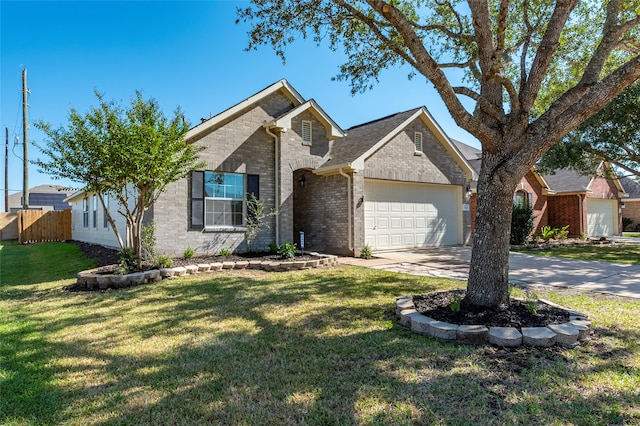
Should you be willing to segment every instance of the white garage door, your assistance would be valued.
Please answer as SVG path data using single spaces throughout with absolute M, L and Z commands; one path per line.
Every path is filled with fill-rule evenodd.
M 617 200 L 587 199 L 587 229 L 588 235 L 593 237 L 606 236 L 611 236 L 617 233 L 617 229 L 618 227 L 616 222 L 617 216 Z
M 461 244 L 461 189 L 454 186 L 401 183 L 385 181 L 365 180 L 364 188 L 365 228 L 365 241 L 373 250 L 448 245 Z

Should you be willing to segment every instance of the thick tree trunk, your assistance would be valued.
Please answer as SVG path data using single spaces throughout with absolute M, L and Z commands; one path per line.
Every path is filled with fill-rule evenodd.
M 466 296 L 462 305 L 472 305 L 486 307 L 503 307 L 509 304 L 508 282 L 511 217 L 514 191 L 519 179 L 508 171 L 504 163 L 495 169 L 489 163 L 485 169 L 484 164 L 480 174 L 478 184 L 475 225 L 473 239 L 471 264 Z

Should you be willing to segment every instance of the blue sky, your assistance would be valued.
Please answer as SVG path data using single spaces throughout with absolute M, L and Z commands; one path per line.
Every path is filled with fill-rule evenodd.
M 449 136 L 479 147 L 479 142 L 455 124 L 431 84 L 420 77 L 407 80 L 408 69 L 397 68 L 383 72 L 379 82 L 372 91 L 352 96 L 347 82 L 332 81 L 344 59 L 343 54 L 332 52 L 329 47 L 301 39 L 288 48 L 286 66 L 267 45 L 256 51 L 246 52 L 248 24 L 235 24 L 237 7 L 247 7 L 248 1 L 206 1 L 184 2 L 158 1 L 81 1 L 69 2 L 47 1 L 1 1 L 0 2 L 1 104 L 0 116 L 3 137 L 9 127 L 9 188 L 11 194 L 22 190 L 22 145 L 13 146 L 17 135 L 22 142 L 21 74 L 27 67 L 29 94 L 29 123 L 42 119 L 56 127 L 67 124 L 67 115 L 71 106 L 83 112 L 96 103 L 93 91 L 97 88 L 107 99 L 126 103 L 139 89 L 145 98 L 156 98 L 168 115 L 179 105 L 193 126 L 202 118 L 221 112 L 284 77 L 307 99 L 313 98 L 343 129 L 397 112 L 425 105 Z M 51 183 L 73 185 L 67 181 L 57 181 L 38 172 L 36 166 L 29 165 L 29 187 Z M 39 158 L 41 154 L 33 143 L 44 144 L 43 135 L 31 125 L 29 133 L 29 159 Z M 0 187 L 4 191 L 4 154 Z M 0 207 L 4 212 L 4 197 L 0 196 Z

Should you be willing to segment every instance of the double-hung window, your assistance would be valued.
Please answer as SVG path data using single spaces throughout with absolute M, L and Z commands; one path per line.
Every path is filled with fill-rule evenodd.
M 259 176 L 242 174 L 207 171 L 194 171 L 191 176 L 191 198 L 190 229 L 217 228 L 242 228 L 246 222 L 246 201 L 247 193 L 252 193 L 257 199 L 259 195 Z
M 86 197 L 84 198 L 83 199 L 82 209 L 83 219 L 83 228 L 89 228 L 89 205 L 88 198 Z
M 93 195 L 92 198 L 92 224 L 93 228 L 97 228 L 97 217 L 98 203 L 98 199 L 97 195 Z
M 205 228 L 210 227 L 238 227 L 244 224 L 243 214 L 245 189 L 244 174 L 228 173 L 204 172 L 204 179 L 205 205 L 204 224 Z
M 106 193 L 103 196 L 104 202 L 103 221 L 103 228 L 108 228 L 107 210 L 109 209 L 109 195 L 110 194 Z

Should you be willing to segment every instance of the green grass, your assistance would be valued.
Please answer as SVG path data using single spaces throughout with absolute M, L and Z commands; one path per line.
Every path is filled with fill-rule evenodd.
M 581 244 L 577 245 L 567 245 L 554 247 L 546 249 L 519 249 L 513 250 L 521 253 L 542 256 L 570 258 L 572 259 L 602 261 L 616 263 L 638 265 L 640 264 L 640 244 L 620 244 L 610 245 L 588 244 Z
M 75 273 L 59 271 L 55 280 L 44 281 L 34 268 L 11 280 L 4 279 L 7 268 L 17 268 L 26 257 L 39 269 L 56 270 L 66 246 L 42 244 L 35 246 L 8 245 L 2 248 L 2 283 L 0 291 L 0 425 L 70 424 L 85 425 L 132 424 L 349 425 L 470 424 L 640 424 L 640 332 L 636 323 L 640 315 L 640 301 L 607 296 L 539 292 L 540 296 L 587 313 L 593 318 L 595 337 L 578 349 L 523 349 L 504 351 L 488 346 L 473 347 L 421 337 L 397 325 L 393 317 L 395 296 L 459 287 L 458 281 L 412 276 L 354 267 L 269 274 L 261 271 L 240 271 L 198 275 L 120 291 L 70 293 L 63 288 L 72 283 Z M 69 270 L 73 255 L 64 261 Z M 39 256 L 39 251 L 60 255 Z
M 626 237 L 635 238 L 640 238 L 640 233 L 628 232 L 626 232 L 622 234 L 624 235 L 622 236 Z

